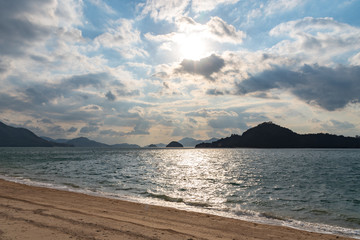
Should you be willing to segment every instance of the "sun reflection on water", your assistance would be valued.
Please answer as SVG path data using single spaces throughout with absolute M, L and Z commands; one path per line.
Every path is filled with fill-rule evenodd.
M 181 150 L 173 149 L 175 150 L 164 150 L 160 164 L 157 168 L 158 173 L 157 180 L 159 184 L 153 192 L 149 192 L 154 196 L 169 196 L 168 200 L 181 201 L 189 205 L 198 205 L 211 207 L 220 203 L 224 203 L 228 200 L 225 196 L 229 195 L 228 191 L 231 189 L 231 185 L 227 190 L 226 181 L 232 182 L 230 175 L 232 171 L 240 171 L 240 169 L 228 169 L 232 168 L 226 160 L 226 156 L 219 156 L 219 151 L 193 149 Z M 243 184 L 239 180 L 238 184 Z M 222 152 L 226 155 L 226 151 Z

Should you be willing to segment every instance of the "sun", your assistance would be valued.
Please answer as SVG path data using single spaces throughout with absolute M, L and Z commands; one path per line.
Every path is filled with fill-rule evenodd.
M 185 35 L 179 39 L 178 43 L 179 47 L 179 57 L 183 59 L 199 60 L 200 59 L 206 56 L 207 52 L 207 44 L 205 40 L 200 36 L 198 35 L 192 34 L 190 35 Z

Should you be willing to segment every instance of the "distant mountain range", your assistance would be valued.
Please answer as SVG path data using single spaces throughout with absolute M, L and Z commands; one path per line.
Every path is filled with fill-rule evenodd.
M 334 135 L 325 133 L 311 134 L 299 134 L 294 132 L 289 129 L 279 126 L 271 122 L 265 122 L 246 131 L 241 135 L 232 135 L 229 137 L 218 140 L 211 143 L 203 143 L 196 145 L 196 148 L 238 148 L 242 147 L 251 148 L 360 148 L 360 138 L 348 137 Z
M 206 141 L 197 140 L 192 138 L 183 138 L 177 142 L 185 147 L 208 148 L 233 148 L 237 147 L 258 148 L 360 148 L 360 137 L 345 137 L 326 133 L 310 134 L 299 134 L 271 122 L 266 122 L 247 130 L 241 135 L 233 135 L 219 140 L 214 138 Z M 110 145 L 94 141 L 84 137 L 72 139 L 54 139 L 46 137 L 39 137 L 29 130 L 24 128 L 20 128 L 12 127 L 0 122 L 0 147 L 103 147 L 126 148 L 140 148 L 139 145 L 126 143 Z M 165 144 L 152 144 L 146 147 L 165 147 Z
M 47 137 L 41 137 L 44 139 L 51 142 L 59 143 L 63 143 L 74 146 L 75 147 L 105 147 L 124 148 L 140 148 L 140 146 L 135 144 L 129 144 L 125 143 L 119 144 L 110 145 L 91 140 L 85 137 L 81 137 L 73 139 L 54 139 Z

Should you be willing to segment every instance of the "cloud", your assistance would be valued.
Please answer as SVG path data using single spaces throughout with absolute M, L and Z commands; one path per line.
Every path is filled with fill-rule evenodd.
M 62 1 L 50 0 L 33 0 L 35 1 L 20 0 L 16 1 L 0 1 L 0 51 L 2 55 L 9 55 L 13 57 L 18 57 L 27 54 L 28 50 L 37 46 L 45 45 L 44 43 L 60 29 L 66 29 L 71 32 L 73 25 L 81 25 L 82 9 L 81 5 L 78 1 L 66 0 Z
M 355 65 L 360 66 L 360 52 L 356 54 L 349 59 L 349 62 L 353 65 Z
M 284 12 L 289 11 L 299 6 L 299 5 L 303 5 L 306 1 L 302 0 L 272 0 L 267 2 L 269 3 L 264 7 L 264 11 L 265 15 L 270 15 L 279 14 L 279 12 Z
M 164 34 L 154 35 L 150 33 L 145 33 L 145 39 L 159 43 L 163 44 L 159 47 L 162 49 L 171 51 L 175 50 L 180 47 L 185 43 L 189 42 L 189 44 L 194 41 L 202 42 L 202 44 L 206 44 L 211 45 L 210 42 L 227 43 L 238 44 L 242 43 L 244 38 L 246 37 L 246 33 L 240 30 L 237 30 L 233 25 L 226 23 L 222 18 L 215 16 L 217 17 L 211 17 L 207 23 L 203 24 L 198 23 L 190 17 L 182 17 L 176 20 L 177 31 Z
M 112 26 L 107 29 L 107 32 L 104 33 L 95 38 L 94 41 L 95 45 L 99 47 L 100 46 L 118 51 L 123 57 L 128 58 L 133 58 L 137 56 L 142 56 L 140 57 L 148 56 L 148 53 L 143 49 L 136 46 L 141 43 L 140 32 L 139 30 L 133 28 L 133 21 L 126 19 L 119 19 L 113 22 Z
M 290 37 L 290 39 L 283 40 L 271 48 L 270 51 L 281 55 L 287 55 L 300 58 L 306 63 L 311 64 L 315 63 L 322 64 L 329 64 L 333 59 L 331 58 L 337 58 L 342 54 L 352 52 L 356 49 L 360 49 L 360 42 L 358 41 L 360 34 L 360 28 L 354 27 L 347 24 L 338 22 L 331 18 L 321 18 L 305 17 L 303 19 L 282 23 L 273 28 L 270 32 L 270 36 L 279 37 Z
M 206 58 L 201 59 L 198 61 L 191 60 L 185 59 L 180 63 L 180 67 L 176 69 L 175 70 L 176 73 L 191 74 L 193 74 L 200 75 L 209 80 L 214 81 L 216 80 L 211 76 L 212 74 L 220 71 L 223 66 L 224 68 L 225 62 L 221 57 L 220 57 L 214 54 L 212 54 L 212 55 Z
M 265 4 L 259 1 L 259 6 L 250 10 L 247 16 L 248 22 L 252 21 L 256 18 L 258 18 L 262 17 L 262 18 L 271 16 L 290 11 L 304 4 L 305 4 L 306 0 L 267 0 Z
M 72 127 L 68 129 L 67 132 L 72 133 L 76 132 L 78 129 L 74 127 Z
M 331 120 L 329 122 L 321 124 L 321 127 L 325 130 L 333 132 L 335 131 L 335 132 L 340 130 L 342 131 L 351 129 L 355 129 L 356 127 L 355 125 L 347 121 L 343 121 Z
M 102 10 L 109 14 L 114 14 L 117 12 L 102 0 L 88 0 L 99 9 L 103 9 Z
M 134 96 L 138 96 L 140 95 L 140 91 L 137 89 L 133 90 L 129 90 L 119 89 L 115 92 L 117 92 L 118 96 L 129 96 L 127 97 Z
M 254 92 L 258 92 L 267 91 L 273 89 L 278 89 L 290 91 L 293 94 L 304 101 L 310 104 L 315 104 L 327 110 L 332 111 L 343 108 L 349 103 L 355 102 L 359 102 L 360 80 L 359 81 L 360 71 L 360 67 L 358 66 L 349 67 L 345 66 L 340 66 L 333 68 L 317 66 L 304 65 L 300 70 L 294 71 L 278 67 L 271 70 L 267 70 L 251 77 L 237 84 L 238 94 L 243 95 Z
M 150 126 L 151 126 L 149 122 L 143 119 L 139 119 L 136 123 L 135 127 L 134 127 L 133 131 L 130 132 L 125 135 L 147 135 L 151 134 L 149 132 Z
M 155 20 L 156 22 L 159 21 L 163 20 L 172 21 L 176 18 L 183 15 L 190 1 L 188 0 L 147 0 L 145 4 L 141 14 L 142 16 L 143 17 L 149 14 L 151 18 Z
M 200 109 L 198 110 L 189 112 L 185 114 L 185 116 L 194 117 L 211 118 L 221 116 L 232 116 L 230 117 L 238 116 L 238 114 L 236 112 L 232 111 L 218 110 L 204 109 Z
M 29 20 L 26 16 L 31 16 L 42 15 L 45 17 L 51 18 L 46 10 L 53 7 L 55 1 L 28 1 L 25 0 L 21 1 L 0 1 L 0 33 L 1 37 L 0 42 L 0 51 L 2 55 L 10 55 L 17 56 L 23 54 L 24 50 L 29 47 L 35 42 L 42 40 L 48 36 L 51 32 L 51 28 L 47 25 L 32 21 Z
M 53 122 L 49 119 L 44 118 L 44 119 L 39 120 L 38 122 L 39 122 L 47 124 L 53 124 Z
M 83 107 L 81 107 L 81 110 L 86 111 L 101 111 L 103 110 L 102 107 L 94 104 L 91 104 Z
M 192 7 L 193 11 L 198 12 L 210 11 L 214 9 L 219 5 L 223 5 L 234 4 L 238 2 L 240 0 L 209 0 L 205 1 L 201 0 L 192 0 Z
M 227 95 L 231 93 L 227 90 L 221 90 L 217 89 L 213 88 L 215 89 L 208 89 L 206 92 L 207 95 L 212 95 L 216 96 L 223 95 Z
M 243 131 L 248 128 L 248 122 L 254 122 L 256 123 L 269 120 L 268 118 L 259 112 L 250 112 L 247 107 L 242 107 L 240 108 L 236 108 L 214 109 L 201 109 L 194 111 L 186 113 L 186 116 L 192 118 L 199 119 L 199 121 L 203 121 L 201 118 L 205 119 L 210 127 L 222 134 L 228 132 L 229 129 L 233 134 L 235 130 L 240 133 L 239 130 Z
M 223 5 L 234 4 L 240 0 L 207 0 L 209 1 L 196 0 L 147 0 L 145 4 L 140 4 L 141 8 L 143 5 L 141 16 L 144 17 L 148 15 L 156 22 L 164 20 L 171 22 L 175 20 L 184 16 L 188 15 L 188 11 L 190 10 L 197 13 L 200 12 L 210 11 L 214 9 L 219 5 Z
M 101 135 L 116 136 L 125 136 L 126 134 L 124 132 L 116 131 L 109 129 L 105 129 L 107 130 L 102 130 L 99 132 Z
M 232 128 L 236 128 L 244 130 L 248 128 L 248 126 L 245 121 L 238 116 L 220 116 L 215 119 L 213 119 L 209 120 L 209 126 L 211 126 L 213 128 L 223 129 Z
M 210 33 L 220 42 L 241 43 L 243 38 L 247 37 L 245 33 L 241 31 L 237 31 L 235 27 L 232 25 L 227 24 L 225 21 L 218 17 L 212 17 L 208 23 L 206 24 L 209 28 Z
M 39 104 L 46 103 L 54 99 L 61 97 L 68 97 L 71 95 L 72 91 L 90 86 L 95 88 L 99 88 L 103 86 L 103 82 L 107 80 L 111 80 L 113 78 L 106 73 L 88 73 L 90 74 L 79 75 L 75 75 L 68 78 L 63 79 L 60 83 L 56 84 L 33 84 L 29 87 L 25 89 L 24 93 L 28 100 L 35 104 Z
M 97 126 L 84 126 L 86 127 L 82 127 L 80 130 L 80 133 L 85 134 L 91 133 L 95 132 L 99 130 L 99 127 Z
M 110 101 L 114 101 L 116 98 L 117 97 L 113 94 L 111 93 L 113 92 L 109 91 L 105 94 L 105 97 Z

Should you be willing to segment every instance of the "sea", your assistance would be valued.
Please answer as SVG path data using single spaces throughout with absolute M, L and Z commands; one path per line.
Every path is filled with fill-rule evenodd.
M 259 223 L 283 226 L 309 231 L 342 235 L 360 239 L 360 149 L 235 149 L 155 148 L 127 149 L 105 148 L 0 148 L 0 178 L 19 183 L 38 186 L 155 205 L 166 206 L 189 211 L 201 212 Z

